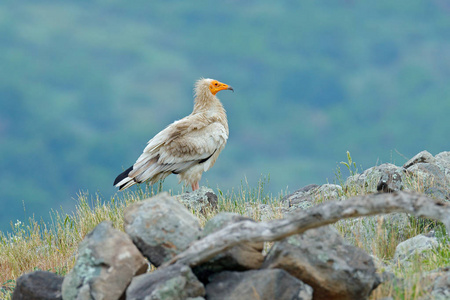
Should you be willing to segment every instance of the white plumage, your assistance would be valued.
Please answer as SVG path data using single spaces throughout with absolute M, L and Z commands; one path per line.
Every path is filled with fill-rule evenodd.
M 171 124 L 151 139 L 141 155 L 137 160 L 134 165 L 119 175 L 113 184 L 123 190 L 137 183 L 141 183 L 148 180 L 153 184 L 173 173 L 178 175 L 180 182 L 184 181 L 195 190 L 199 188 L 199 182 L 203 172 L 211 168 L 225 146 L 229 135 L 226 113 L 219 99 L 215 96 L 218 91 L 227 89 L 233 90 L 230 86 L 212 79 L 201 79 L 196 82 L 194 108 L 192 113 L 186 117 Z

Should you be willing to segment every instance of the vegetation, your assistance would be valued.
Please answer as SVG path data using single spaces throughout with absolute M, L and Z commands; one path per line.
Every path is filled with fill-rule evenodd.
M 115 228 L 123 230 L 123 209 L 133 203 L 152 196 L 163 189 L 161 183 L 158 187 L 147 186 L 134 192 L 127 192 L 121 197 L 115 197 L 106 203 L 100 196 L 91 197 L 87 194 L 78 195 L 76 209 L 73 214 L 67 214 L 63 211 L 51 211 L 52 218 L 50 223 L 38 222 L 31 217 L 26 223 L 17 220 L 12 231 L 8 233 L 0 233 L 0 281 L 2 289 L 0 292 L 10 297 L 15 284 L 15 279 L 24 273 L 36 270 L 47 270 L 64 275 L 74 266 L 78 245 L 83 239 L 86 234 L 102 221 L 109 220 L 113 222 Z M 199 219 L 201 226 L 209 219 L 219 212 L 228 211 L 246 215 L 257 220 L 261 220 L 261 212 L 259 204 L 267 204 L 272 208 L 270 218 L 281 218 L 280 197 L 273 197 L 264 190 L 266 183 L 266 179 L 261 179 L 256 188 L 252 188 L 244 182 L 239 190 L 226 193 L 218 190 L 218 210 L 208 211 L 204 214 L 194 212 Z
M 132 203 L 151 196 L 162 190 L 163 185 L 153 187 L 149 186 L 125 193 L 120 197 L 115 196 L 109 202 L 96 195 L 92 197 L 87 194 L 80 194 L 77 199 L 76 211 L 71 215 L 61 211 L 51 211 L 51 223 L 37 222 L 31 217 L 26 224 L 18 220 L 11 233 L 0 233 L 0 280 L 3 296 L 10 300 L 17 277 L 26 272 L 39 269 L 52 271 L 64 276 L 74 265 L 78 245 L 87 233 L 104 220 L 111 220 L 116 228 L 123 230 L 123 209 Z M 404 219 L 394 220 L 389 224 L 383 223 L 383 216 L 374 216 L 347 221 L 341 220 L 335 225 L 344 237 L 355 235 L 355 223 L 361 223 L 363 229 L 374 232 L 374 238 L 367 239 L 362 235 L 356 234 L 356 238 L 349 241 L 373 255 L 380 273 L 388 269 L 403 281 L 389 281 L 383 284 L 373 292 L 371 299 L 381 299 L 388 296 L 398 299 L 416 299 L 427 294 L 425 288 L 428 283 L 419 275 L 423 272 L 434 270 L 448 265 L 450 261 L 450 250 L 445 228 L 436 222 L 408 216 L 406 225 Z M 251 187 L 245 179 L 239 189 L 225 192 L 217 190 L 219 204 L 217 210 L 211 210 L 204 213 L 193 212 L 200 220 L 201 225 L 218 213 L 224 211 L 239 213 L 260 221 L 282 218 L 284 205 L 281 201 L 283 195 L 274 196 L 265 189 L 270 178 L 261 178 L 256 187 Z M 398 265 L 391 262 L 396 246 L 401 242 L 416 235 L 429 232 L 432 228 L 440 240 L 440 246 L 412 258 L 409 265 Z M 346 189 L 343 196 L 348 197 L 355 195 L 353 189 Z M 313 205 L 327 201 L 319 195 L 313 201 Z M 264 250 L 267 251 L 270 246 L 268 242 Z M 352 158 L 348 153 L 349 162 Z
M 125 1 L 39 1 L 25 0 L 0 2 L 0 187 L 0 230 L 11 230 L 10 221 L 35 216 L 49 221 L 48 210 L 62 206 L 66 212 L 72 210 L 76 202 L 70 198 L 82 191 L 96 191 L 108 200 L 117 191 L 111 186 L 115 176 L 134 162 L 148 139 L 171 122 L 191 112 L 192 83 L 201 76 L 217 78 L 232 85 L 236 93 L 220 95 L 228 111 L 230 127 L 229 143 L 214 168 L 205 175 L 203 181 L 226 190 L 236 186 L 245 174 L 253 186 L 261 174 L 271 173 L 270 190 L 275 193 L 288 187 L 291 191 L 311 183 L 320 183 L 333 178 L 333 169 L 342 154 L 349 149 L 364 167 L 385 161 L 400 162 L 424 149 L 434 154 L 450 149 L 450 140 L 444 138 L 450 130 L 447 113 L 450 109 L 448 76 L 450 48 L 448 9 L 443 1 L 392 1 L 388 0 L 370 1 L 257 1 L 212 3 Z M 176 187 L 176 179 L 168 179 L 165 186 Z
M 347 149 L 365 166 L 387 161 L 400 162 L 424 149 L 434 154 L 450 149 L 448 113 L 450 109 L 449 61 L 450 49 L 448 8 L 443 1 L 416 0 L 363 2 L 326 0 L 301 2 L 287 0 L 210 3 L 125 1 L 39 1 L 26 0 L 0 2 L 0 187 L 0 282 L 8 294 L 19 274 L 38 268 L 64 274 L 72 267 L 77 246 L 87 232 L 102 220 L 110 219 L 121 229 L 123 207 L 154 193 L 151 188 L 118 194 L 111 184 L 115 176 L 134 162 L 148 139 L 169 123 L 191 112 L 191 84 L 201 76 L 219 79 L 234 86 L 236 93 L 220 95 L 229 114 L 230 140 L 215 167 L 202 180 L 218 189 L 220 211 L 246 212 L 244 202 L 251 206 L 252 217 L 259 220 L 262 215 L 258 204 L 262 202 L 272 207 L 271 219 L 281 217 L 280 196 L 273 197 L 270 192 L 298 188 L 310 183 L 322 183 L 333 176 L 332 168 Z M 416 259 L 408 269 L 395 269 L 396 274 L 411 283 L 412 290 L 390 282 L 377 289 L 372 298 L 380 299 L 391 294 L 395 299 L 417 299 L 423 292 L 418 270 L 431 270 L 448 264 L 449 248 L 443 242 L 440 248 Z M 402 236 L 376 218 L 363 224 L 375 232 L 377 238 L 368 241 L 361 237 L 353 242 L 383 261 L 391 259 L 396 244 L 409 237 L 441 226 L 411 218 Z M 344 170 L 337 170 L 337 183 L 360 168 L 349 158 Z M 261 173 L 271 173 L 270 187 L 256 182 Z M 424 181 L 412 177 L 410 187 L 423 192 Z M 181 191 L 173 177 L 163 183 L 176 193 Z M 338 227 L 345 236 L 351 232 L 351 223 L 339 223 Z M 245 174 L 249 180 L 238 191 L 231 190 Z M 345 191 L 347 197 L 367 191 L 352 189 Z M 198 216 L 203 223 L 217 212 Z M 95 197 L 88 196 L 85 190 L 96 191 Z

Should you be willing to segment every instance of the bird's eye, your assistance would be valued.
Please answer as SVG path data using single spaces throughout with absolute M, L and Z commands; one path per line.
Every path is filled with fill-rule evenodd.
M 217 84 L 219 83 L 215 83 L 215 86 L 219 85 Z

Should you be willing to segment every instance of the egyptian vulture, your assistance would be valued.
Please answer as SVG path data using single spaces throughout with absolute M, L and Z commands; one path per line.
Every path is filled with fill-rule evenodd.
M 222 90 L 234 90 L 228 85 L 215 80 L 202 78 L 195 83 L 195 98 L 193 112 L 181 120 L 175 121 L 151 139 L 136 162 L 115 179 L 114 184 L 119 190 L 123 190 L 137 183 L 148 181 L 153 184 L 171 174 L 177 174 L 180 182 L 184 181 L 186 185 L 190 184 L 193 191 L 199 189 L 199 182 L 203 173 L 212 167 L 226 144 L 229 133 L 226 112 L 220 100 L 216 97 L 216 93 Z

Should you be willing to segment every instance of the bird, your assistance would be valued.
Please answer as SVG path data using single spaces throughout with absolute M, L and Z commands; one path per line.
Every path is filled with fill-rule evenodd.
M 192 191 L 199 189 L 199 183 L 203 173 L 211 168 L 215 163 L 219 155 L 224 148 L 228 139 L 229 131 L 226 112 L 221 102 L 216 95 L 221 90 L 235 90 L 229 85 L 210 78 L 201 78 L 195 83 L 194 92 L 194 106 L 191 114 L 169 125 L 149 140 L 143 152 L 132 166 L 127 169 L 116 177 L 114 184 L 121 191 L 139 183 L 148 181 L 152 184 L 164 179 L 171 174 L 177 174 L 180 183 L 184 181 L 185 185 L 191 185 Z

